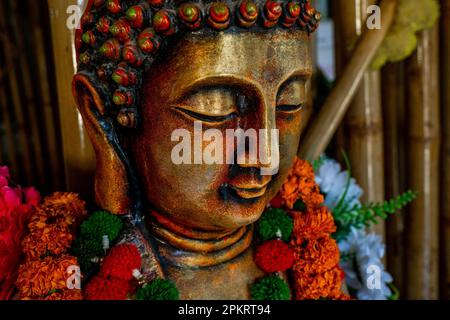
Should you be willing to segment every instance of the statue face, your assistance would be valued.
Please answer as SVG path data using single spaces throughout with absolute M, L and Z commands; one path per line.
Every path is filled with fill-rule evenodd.
M 285 179 L 296 155 L 302 129 L 309 115 L 309 81 L 312 70 L 307 34 L 300 31 L 278 31 L 259 33 L 239 33 L 191 34 L 177 40 L 164 57 L 154 63 L 144 80 L 142 91 L 142 126 L 136 139 L 131 142 L 130 153 L 148 201 L 161 213 L 186 227 L 205 230 L 234 229 L 257 221 L 268 202 L 275 196 Z M 257 162 L 251 165 L 227 164 L 194 164 L 195 137 L 194 123 L 201 123 L 203 130 L 216 129 L 226 137 L 226 129 L 261 130 L 279 129 L 279 171 L 274 175 L 261 175 L 261 167 L 268 165 Z M 192 164 L 175 164 L 172 159 L 173 148 L 181 142 L 171 140 L 174 130 L 184 129 L 191 134 Z M 237 140 L 234 147 L 223 143 L 223 159 L 236 157 Z M 270 150 L 260 146 L 259 155 L 270 157 Z M 212 141 L 197 140 L 203 151 Z

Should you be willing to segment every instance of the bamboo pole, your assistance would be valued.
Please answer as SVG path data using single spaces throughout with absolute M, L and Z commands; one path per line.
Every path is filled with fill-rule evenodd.
M 78 192 L 85 196 L 93 196 L 93 190 L 87 190 L 85 186 L 89 185 L 93 187 L 93 173 L 95 169 L 95 159 L 93 150 L 86 133 L 85 133 L 81 116 L 77 110 L 72 94 L 71 86 L 72 78 L 76 70 L 75 52 L 74 43 L 74 30 L 69 30 L 66 25 L 68 17 L 67 11 L 68 5 L 76 5 L 78 1 L 74 0 L 48 0 L 50 15 L 50 20 L 58 91 L 58 95 L 63 146 L 63 151 L 65 167 L 67 188 L 71 191 Z
M 39 129 L 40 115 L 36 97 L 33 91 L 34 84 L 31 79 L 32 72 L 27 57 L 27 48 L 23 34 L 24 21 L 19 21 L 22 19 L 19 10 L 19 3 L 15 1 L 8 1 L 9 7 L 7 11 L 11 19 L 17 19 L 11 31 L 11 37 L 18 49 L 17 62 L 17 79 L 20 90 L 20 96 L 24 121 L 26 125 L 27 139 L 29 142 L 29 152 L 30 158 L 24 159 L 32 164 L 32 174 L 29 178 L 29 182 L 35 184 L 39 187 L 44 185 L 45 174 L 44 165 L 42 157 L 42 140 L 41 133 Z M 39 54 L 35 50 L 34 55 Z
M 7 7 L 8 2 L 0 1 L 0 30 L 8 38 L 4 42 L 6 46 L 3 51 L 4 52 L 6 64 L 9 69 L 5 76 L 7 80 L 3 82 L 7 100 L 9 106 L 10 120 L 12 124 L 14 132 L 17 137 L 15 141 L 18 145 L 17 154 L 18 167 L 22 170 L 15 172 L 15 178 L 25 184 L 30 184 L 33 173 L 33 169 L 31 163 L 31 155 L 28 129 L 26 125 L 26 111 L 23 107 L 22 102 L 22 94 L 17 75 L 17 64 L 16 57 L 18 53 L 18 48 L 13 46 L 10 40 L 14 25 L 10 19 L 10 13 Z
M 364 191 L 362 201 L 366 203 L 373 202 L 379 202 L 384 200 L 384 169 L 382 116 L 381 105 L 380 71 L 369 70 L 364 73 L 362 81 L 349 108 L 344 124 L 346 151 L 351 162 L 353 175 Z M 367 8 L 371 5 L 378 4 L 377 0 L 337 0 L 336 5 L 339 13 L 338 20 L 340 27 L 340 41 L 343 46 L 342 56 L 345 62 L 351 57 L 351 49 L 366 28 L 365 22 L 367 15 Z M 379 234 L 384 236 L 384 221 L 380 221 L 373 229 Z
M 52 56 L 50 39 L 46 35 L 44 30 L 48 30 L 48 10 L 47 3 L 33 0 L 27 0 L 26 3 L 27 8 L 31 34 L 30 41 L 33 51 L 28 54 L 28 58 L 32 67 L 32 73 L 34 84 L 35 96 L 40 108 L 38 113 L 39 117 L 37 120 L 43 141 L 41 145 L 41 150 L 39 156 L 43 158 L 44 162 L 44 169 L 45 185 L 39 190 L 50 192 L 63 189 L 64 183 L 64 178 L 62 155 L 61 134 L 59 124 L 59 115 L 57 107 L 55 82 L 54 75 L 51 68 Z
M 300 146 L 298 155 L 302 158 L 310 161 L 318 158 L 324 151 L 333 137 L 346 113 L 351 102 L 364 76 L 365 71 L 371 62 L 382 42 L 393 20 L 397 0 L 382 0 L 380 4 L 382 15 L 382 29 L 366 30 L 361 36 L 353 51 L 352 57 L 348 60 L 345 68 L 341 75 L 337 78 L 337 83 L 324 104 L 320 112 L 305 134 Z M 343 15 L 343 13 L 337 12 L 336 17 Z
M 406 244 L 407 282 L 406 291 L 408 299 L 438 299 L 438 246 L 439 184 L 440 112 L 439 101 L 439 73 L 438 69 L 439 51 L 438 25 L 432 29 L 420 32 L 418 51 L 406 62 L 406 77 L 407 81 L 406 96 L 408 131 L 408 184 L 411 189 L 419 192 L 419 196 L 408 209 L 406 225 Z
M 441 207 L 441 244 L 442 272 L 442 277 L 440 280 L 442 298 L 450 299 L 450 197 L 450 119 L 450 1 L 446 0 L 441 0 L 441 25 L 440 29 L 441 35 L 441 77 L 441 98 L 442 122 L 441 120 L 443 135 L 442 156 L 441 173 L 442 171 L 441 190 L 441 197 L 440 201 Z
M 404 113 L 405 101 L 404 68 L 403 63 L 387 64 L 382 71 L 382 99 L 384 128 L 385 160 L 385 177 L 386 181 L 385 188 L 386 197 L 391 198 L 395 197 L 405 191 L 405 148 L 404 143 L 405 121 Z M 394 282 L 402 295 L 405 289 L 404 276 L 404 210 L 400 210 L 396 215 L 389 217 L 386 222 L 386 244 L 387 268 L 394 278 Z

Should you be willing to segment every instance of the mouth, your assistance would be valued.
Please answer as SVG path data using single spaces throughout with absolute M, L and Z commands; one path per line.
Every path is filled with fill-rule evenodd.
M 267 186 L 265 186 L 261 188 L 241 188 L 233 186 L 228 186 L 235 191 L 235 192 L 240 198 L 245 199 L 256 199 L 261 197 L 265 194 L 267 190 Z
M 228 184 L 231 189 L 235 192 L 237 196 L 243 199 L 256 199 L 262 197 L 266 192 L 271 179 L 265 179 L 265 181 L 260 182 L 253 179 L 249 181 L 235 181 L 235 183 Z

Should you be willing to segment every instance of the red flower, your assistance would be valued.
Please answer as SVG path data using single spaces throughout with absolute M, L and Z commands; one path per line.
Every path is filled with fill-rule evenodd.
M 263 243 L 260 247 L 257 248 L 255 255 L 255 262 L 261 270 L 267 273 L 280 272 L 285 271 L 291 268 L 294 261 L 294 251 L 286 244 L 280 240 L 274 240 Z
M 282 208 L 283 204 L 283 200 L 280 194 L 276 194 L 278 195 L 270 202 L 270 206 L 273 208 Z
M 103 277 L 114 277 L 129 281 L 133 278 L 133 271 L 141 268 L 141 257 L 139 252 L 136 246 L 131 244 L 127 244 L 114 247 L 104 261 L 101 268 L 100 273 Z
M 86 300 L 126 300 L 128 293 L 130 289 L 129 281 L 124 280 L 116 278 L 105 278 L 101 276 L 97 275 L 88 284 L 85 289 L 84 296 Z

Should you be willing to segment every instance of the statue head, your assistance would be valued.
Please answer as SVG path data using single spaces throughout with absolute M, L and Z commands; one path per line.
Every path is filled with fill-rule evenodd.
M 189 228 L 209 231 L 233 229 L 256 222 L 268 203 L 276 194 L 286 178 L 297 152 L 301 133 L 310 113 L 309 82 L 312 71 L 309 38 L 317 26 L 320 16 L 306 0 L 289 1 L 259 0 L 252 1 L 102 0 L 89 1 L 77 39 L 79 68 L 73 82 L 74 94 L 97 157 L 95 192 L 98 204 L 105 209 L 118 214 L 133 213 L 146 204 L 173 222 Z M 251 133 L 256 133 L 257 143 L 253 146 Z

